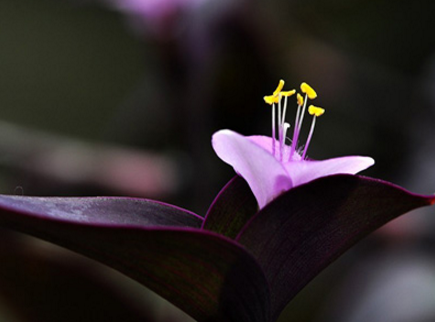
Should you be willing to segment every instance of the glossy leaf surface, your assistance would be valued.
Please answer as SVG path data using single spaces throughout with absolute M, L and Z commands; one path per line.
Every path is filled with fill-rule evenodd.
M 199 321 L 247 321 L 269 322 L 269 301 L 270 297 L 266 280 L 260 268 L 252 256 L 236 243 L 219 235 L 193 228 L 183 228 L 172 226 L 161 227 L 169 223 L 161 218 L 171 218 L 171 224 L 185 221 L 184 217 L 189 218 L 197 225 L 202 220 L 194 215 L 174 207 L 151 202 L 152 212 L 144 210 L 149 203 L 134 199 L 121 198 L 122 207 L 110 204 L 117 203 L 116 198 L 47 198 L 0 196 L 0 225 L 44 239 L 78 252 L 110 266 L 145 285 L 179 307 Z M 126 215 L 129 220 L 118 220 L 126 209 L 143 214 L 143 218 L 139 222 Z M 181 217 L 177 221 L 175 212 Z M 119 214 L 115 209 L 122 210 Z M 158 215 L 159 211 L 166 214 Z
M 62 220 L 68 220 L 78 223 L 85 223 L 107 225 L 120 225 L 141 227 L 158 226 L 189 227 L 198 228 L 202 225 L 203 218 L 189 211 L 167 204 L 150 200 L 144 199 L 121 197 L 36 197 L 26 197 L 20 196 L 0 195 L 0 207 L 5 211 L 9 210 L 13 212 L 26 213 L 43 218 L 50 218 Z
M 236 239 L 254 254 L 262 267 L 269 282 L 272 298 L 272 316 L 275 320 L 287 303 L 312 279 L 324 268 L 363 237 L 396 217 L 415 208 L 429 205 L 435 202 L 435 196 L 424 196 L 412 194 L 397 186 L 378 180 L 353 175 L 338 175 L 321 178 L 288 191 L 269 204 L 251 219 Z
M 214 201 L 209 210 L 205 218 L 203 225 L 203 229 L 210 230 L 234 239 L 245 224 L 254 214 L 258 212 L 258 204 L 248 185 L 244 179 L 238 176 L 236 176 L 223 188 Z

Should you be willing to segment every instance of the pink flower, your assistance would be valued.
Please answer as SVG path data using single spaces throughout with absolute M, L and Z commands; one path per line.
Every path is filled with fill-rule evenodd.
M 298 141 L 307 104 L 307 100 L 316 98 L 316 92 L 306 83 L 301 83 L 301 91 L 305 94 L 305 98 L 297 94 L 298 107 L 291 145 L 286 144 L 287 132 L 290 126 L 285 120 L 288 98 L 296 93 L 295 89 L 287 92 L 282 91 L 285 82 L 281 80 L 277 88 L 272 95 L 264 97 L 265 102 L 272 105 L 272 137 L 262 136 L 244 136 L 230 130 L 221 130 L 215 133 L 212 138 L 212 145 L 219 158 L 233 167 L 236 172 L 246 180 L 257 200 L 260 209 L 284 192 L 292 188 L 325 176 L 337 174 L 355 174 L 373 165 L 374 161 L 371 157 L 357 156 L 347 156 L 318 161 L 306 158 L 306 153 L 313 134 L 317 117 L 324 113 L 324 109 L 310 105 L 307 111 L 313 116 L 311 128 L 303 148 L 298 149 Z M 278 117 L 275 118 L 276 103 L 278 108 Z M 280 103 L 284 97 L 284 104 Z

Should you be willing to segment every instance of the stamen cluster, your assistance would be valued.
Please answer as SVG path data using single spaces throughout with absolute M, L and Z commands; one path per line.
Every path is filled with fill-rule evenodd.
M 296 96 L 298 107 L 296 113 L 295 123 L 293 133 L 293 137 L 291 140 L 291 146 L 286 145 L 285 142 L 290 124 L 285 121 L 288 97 L 295 95 L 297 90 L 283 91 L 284 81 L 280 80 L 276 89 L 271 96 L 264 96 L 264 101 L 268 104 L 272 106 L 272 153 L 280 162 L 296 161 L 305 159 L 307 150 L 313 134 L 315 126 L 316 118 L 324 114 L 325 109 L 312 105 L 308 106 L 308 113 L 313 116 L 311 127 L 301 156 L 297 151 L 299 136 L 301 130 L 308 98 L 312 100 L 316 98 L 317 94 L 314 89 L 305 82 L 300 85 L 300 90 L 306 96 L 304 97 L 298 92 Z M 277 118 L 275 117 L 277 104 Z M 282 98 L 284 98 L 284 103 L 282 104 Z

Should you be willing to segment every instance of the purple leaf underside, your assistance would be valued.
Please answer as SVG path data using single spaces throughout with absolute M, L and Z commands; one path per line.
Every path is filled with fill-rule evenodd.
M 350 175 L 336 175 L 318 179 L 306 184 L 290 190 L 279 197 L 264 208 L 251 219 L 236 239 L 253 253 L 262 267 L 270 285 L 272 311 L 272 320 L 277 318 L 285 306 L 299 291 L 323 269 L 363 237 L 393 219 L 415 208 L 434 204 L 435 197 L 412 194 L 401 188 L 380 180 Z
M 203 225 L 203 229 L 209 230 L 234 239 L 249 219 L 258 212 L 258 204 L 248 185 L 244 179 L 239 176 L 236 176 L 222 189 L 212 204 L 205 218 Z
M 253 257 L 236 243 L 219 235 L 194 228 L 201 224 L 202 218 L 178 208 L 154 202 L 127 198 L 51 198 L 0 196 L 0 225 L 44 239 L 77 252 L 101 262 L 140 282 L 171 302 L 199 321 L 247 321 L 269 322 L 270 297 L 265 276 Z

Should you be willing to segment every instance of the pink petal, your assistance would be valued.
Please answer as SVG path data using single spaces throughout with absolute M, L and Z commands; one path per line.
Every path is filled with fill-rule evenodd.
M 272 138 L 267 136 L 255 135 L 257 136 L 248 136 L 247 138 L 251 141 L 255 143 L 265 149 L 270 153 L 272 153 Z M 285 160 L 289 160 L 290 146 L 286 146 L 286 148 L 283 152 L 283 159 Z M 300 160 L 301 156 L 296 152 L 294 152 L 292 159 L 295 160 Z M 279 148 L 279 142 L 275 140 L 275 146 L 277 152 Z
M 272 152 L 272 138 L 267 136 L 260 135 L 257 135 L 253 136 L 247 136 L 246 138 L 255 143 L 267 151 L 271 154 Z M 278 146 L 276 143 L 276 147 Z
M 318 161 L 311 161 L 303 160 L 294 162 L 290 162 L 283 164 L 291 178 L 294 187 L 308 182 L 321 177 L 336 174 L 355 174 L 366 169 L 374 164 L 374 160 L 370 157 L 356 156 L 345 156 L 347 157 L 342 157 Z
M 250 139 L 230 130 L 222 130 L 215 133 L 212 138 L 212 144 L 215 151 L 222 160 L 232 166 L 236 172 L 246 180 L 258 202 L 260 209 L 283 192 L 291 188 L 292 184 L 287 172 L 283 166 L 272 154 L 262 147 L 251 141 Z

